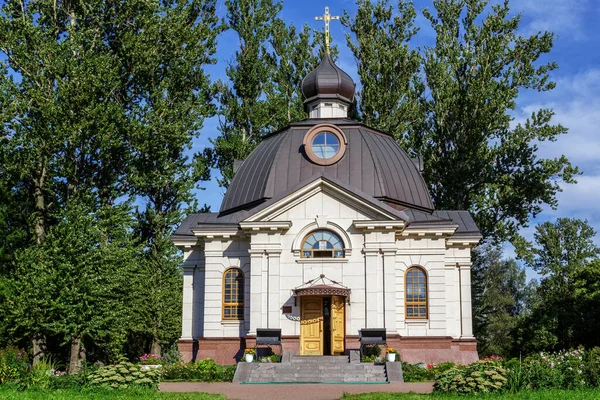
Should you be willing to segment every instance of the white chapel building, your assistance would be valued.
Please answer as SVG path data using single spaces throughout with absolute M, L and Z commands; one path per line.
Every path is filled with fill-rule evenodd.
M 359 331 L 364 328 L 386 329 L 388 347 L 398 348 L 402 361 L 436 363 L 447 361 L 469 363 L 478 359 L 472 328 L 471 284 L 471 249 L 481 240 L 481 234 L 468 211 L 436 211 L 420 169 L 420 162 L 409 157 L 390 135 L 348 118 L 348 111 L 354 99 L 355 82 L 326 55 L 320 65 L 304 79 L 302 87 L 309 118 L 272 133 L 239 165 L 218 212 L 190 214 L 172 236 L 173 243 L 183 251 L 183 322 L 179 347 L 186 360 L 210 357 L 222 364 L 231 364 L 240 359 L 245 348 L 254 347 L 257 328 L 281 329 L 283 351 L 299 355 L 328 355 L 343 354 L 359 347 Z

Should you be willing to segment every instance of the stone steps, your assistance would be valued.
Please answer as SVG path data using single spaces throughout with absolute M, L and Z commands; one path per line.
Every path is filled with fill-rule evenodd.
M 295 355 L 291 357 L 291 364 L 317 364 L 321 365 L 340 364 L 349 364 L 349 356 L 299 356 Z
M 252 364 L 247 381 L 255 383 L 264 382 L 296 382 L 305 383 L 350 382 L 387 382 L 386 370 L 384 365 L 362 364 L 350 364 L 348 356 L 292 356 L 289 363 L 257 364 Z

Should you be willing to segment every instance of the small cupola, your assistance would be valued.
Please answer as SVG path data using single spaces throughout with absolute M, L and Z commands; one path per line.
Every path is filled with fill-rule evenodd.
M 302 83 L 302 92 L 305 98 L 304 103 L 306 111 L 309 113 L 309 118 L 347 118 L 349 109 L 354 99 L 355 89 L 355 84 L 350 76 L 335 64 L 327 52 L 323 58 L 319 66 L 305 77 Z

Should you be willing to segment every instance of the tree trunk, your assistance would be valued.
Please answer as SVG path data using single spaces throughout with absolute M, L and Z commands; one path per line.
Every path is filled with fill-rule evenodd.
M 38 166 L 37 175 L 33 180 L 34 186 L 34 204 L 35 214 L 34 225 L 35 241 L 37 246 L 41 245 L 45 236 L 45 219 L 46 207 L 43 187 L 44 189 L 46 173 L 45 162 L 42 161 Z M 45 356 L 44 345 L 44 337 L 40 334 L 36 334 L 32 340 L 33 352 L 33 358 L 32 362 L 34 366 L 40 362 L 41 358 Z
M 82 345 L 81 339 L 76 336 L 72 338 L 71 345 L 71 349 L 69 366 L 68 371 L 69 369 L 69 374 L 73 375 L 78 373 L 81 368 L 82 361 L 85 360 L 85 349 Z
M 45 220 L 46 206 L 45 202 L 44 191 L 46 172 L 45 162 L 42 161 L 38 167 L 37 176 L 33 179 L 34 187 L 34 196 L 35 218 L 35 239 L 38 246 L 41 244 L 45 236 Z
M 41 337 L 37 336 L 32 340 L 33 352 L 33 357 L 32 364 L 36 366 L 45 355 L 44 346 L 45 345 L 44 341 Z

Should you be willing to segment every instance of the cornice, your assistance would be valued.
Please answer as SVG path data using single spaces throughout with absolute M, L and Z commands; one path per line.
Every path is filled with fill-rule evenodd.
M 240 222 L 240 226 L 243 230 L 248 231 L 256 232 L 261 231 L 285 231 L 292 227 L 292 221 L 247 221 L 245 222 Z
M 198 245 L 198 239 L 195 237 L 191 237 L 188 239 L 179 238 L 175 239 L 171 239 L 172 243 L 177 247 L 181 249 L 189 249 L 197 245 Z
M 446 248 L 472 248 L 476 246 L 481 240 L 482 236 L 478 235 L 466 236 L 459 236 L 455 235 L 450 238 L 446 241 Z
M 353 226 L 357 229 L 365 231 L 394 231 L 403 230 L 406 226 L 406 222 L 399 220 L 386 220 L 382 221 L 368 220 L 353 220 Z
M 211 239 L 218 238 L 230 239 L 232 237 L 238 236 L 239 230 L 236 226 L 235 228 L 231 228 L 211 229 L 192 229 L 192 231 L 196 237 L 201 238 Z
M 457 224 L 439 225 L 434 226 L 428 225 L 423 225 L 411 224 L 401 233 L 401 237 L 405 238 L 410 237 L 439 237 L 450 238 L 458 228 Z

